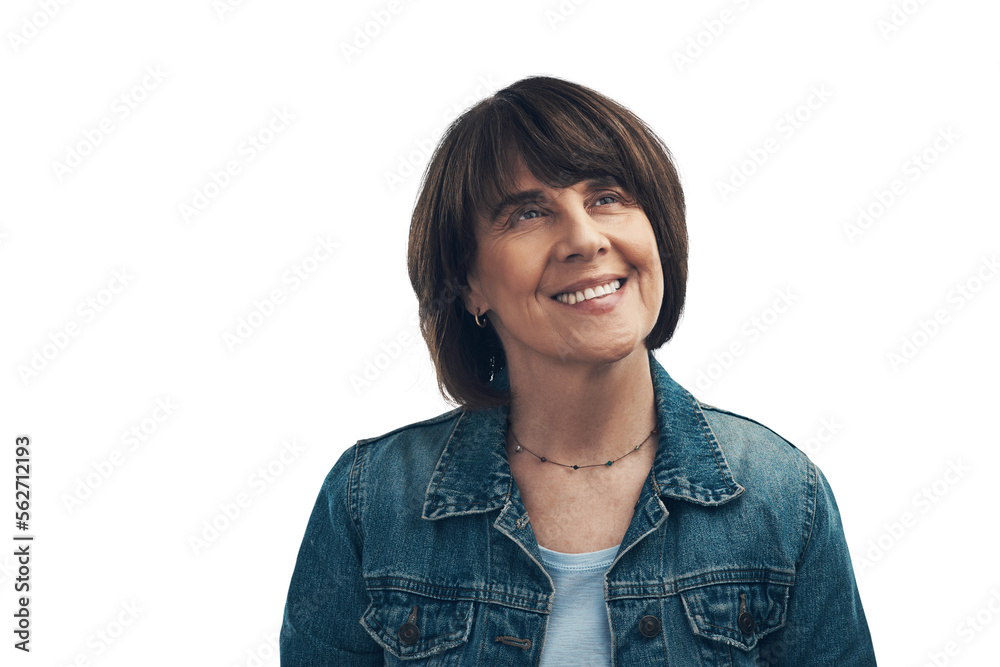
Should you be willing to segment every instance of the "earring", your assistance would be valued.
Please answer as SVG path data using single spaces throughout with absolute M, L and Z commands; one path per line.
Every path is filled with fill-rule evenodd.
M 476 315 L 475 313 L 474 318 L 477 325 L 481 328 L 486 328 L 487 321 L 485 316 L 481 322 L 479 318 L 480 317 L 479 308 L 477 307 Z

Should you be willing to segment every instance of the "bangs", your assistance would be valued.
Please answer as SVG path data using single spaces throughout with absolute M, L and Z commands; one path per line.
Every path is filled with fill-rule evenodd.
M 639 170 L 623 147 L 632 143 L 621 125 L 613 125 L 614 109 L 595 109 L 593 105 L 568 104 L 560 97 L 540 104 L 536 98 L 530 106 L 516 94 L 492 99 L 479 110 L 483 117 L 476 124 L 475 136 L 468 137 L 468 166 L 461 183 L 463 209 L 473 216 L 466 224 L 478 224 L 491 221 L 499 203 L 516 193 L 518 170 L 523 164 L 536 179 L 552 188 L 565 188 L 586 179 L 610 176 L 633 195 L 637 194 L 634 176 Z

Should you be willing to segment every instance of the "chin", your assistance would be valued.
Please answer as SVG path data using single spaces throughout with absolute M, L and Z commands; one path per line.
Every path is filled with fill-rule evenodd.
M 555 350 L 555 356 L 562 361 L 567 362 L 610 364 L 623 360 L 636 353 L 646 354 L 645 337 L 630 341 L 620 340 L 600 346 L 586 345 L 574 346 L 571 341 Z

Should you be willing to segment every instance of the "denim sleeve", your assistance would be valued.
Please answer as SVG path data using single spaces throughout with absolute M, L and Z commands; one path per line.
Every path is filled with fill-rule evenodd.
M 807 507 L 802 550 L 797 567 L 795 584 L 790 594 L 786 625 L 770 645 L 763 650 L 763 664 L 769 667 L 868 667 L 876 665 L 872 640 L 863 609 L 837 505 L 832 491 L 823 473 L 810 461 L 808 465 L 806 491 Z
M 346 450 L 325 479 L 309 519 L 290 583 L 280 633 L 280 663 L 282 667 L 365 667 L 383 665 L 382 649 L 364 629 L 359 622 L 370 602 L 363 583 L 360 568 L 363 537 L 354 516 L 351 500 L 356 486 L 354 461 L 359 452 L 355 445 Z

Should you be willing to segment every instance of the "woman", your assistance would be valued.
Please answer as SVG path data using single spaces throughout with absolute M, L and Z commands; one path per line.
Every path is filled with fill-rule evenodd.
M 439 386 L 460 408 L 352 445 L 328 474 L 308 525 L 291 581 L 281 632 L 281 665 L 875 665 L 872 645 L 832 491 L 820 471 L 793 445 L 751 419 L 701 403 L 673 380 L 651 354 L 673 334 L 684 303 L 687 247 L 683 193 L 668 150 L 633 113 L 591 89 L 554 78 L 536 76 L 516 82 L 470 109 L 450 126 L 428 167 L 410 226 L 409 274 L 420 305 L 421 328 L 437 369 Z

